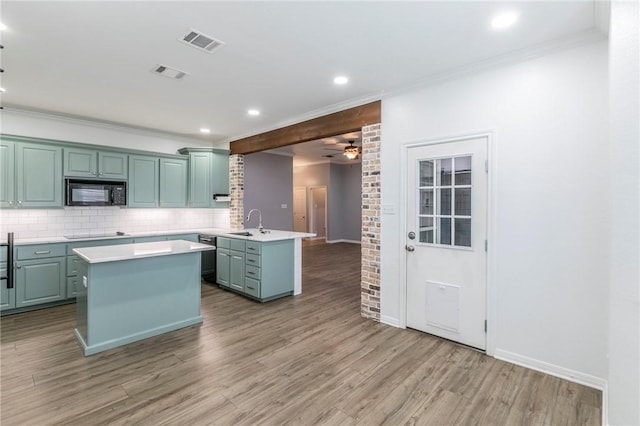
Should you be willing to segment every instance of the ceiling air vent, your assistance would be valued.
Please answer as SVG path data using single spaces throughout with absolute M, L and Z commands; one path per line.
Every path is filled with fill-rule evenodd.
M 214 38 L 204 34 L 198 30 L 190 29 L 188 33 L 178 39 L 180 41 L 200 50 L 210 53 L 225 44 L 223 42 Z
M 163 65 L 159 64 L 153 68 L 152 72 L 157 75 L 160 75 L 165 77 L 179 80 L 189 73 L 183 71 Z

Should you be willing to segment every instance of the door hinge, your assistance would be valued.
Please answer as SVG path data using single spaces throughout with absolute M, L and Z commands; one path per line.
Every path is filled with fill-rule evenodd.
M 488 160 L 485 160 L 485 172 L 489 173 L 488 172 Z
M 486 334 L 487 331 L 487 320 L 485 320 L 484 323 L 484 330 Z
M 488 240 L 485 240 L 484 246 L 485 250 L 486 253 L 488 250 Z

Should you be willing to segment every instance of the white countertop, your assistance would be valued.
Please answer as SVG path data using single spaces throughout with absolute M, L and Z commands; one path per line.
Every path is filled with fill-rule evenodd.
M 55 243 L 70 243 L 86 241 L 115 239 L 132 238 L 138 238 L 163 235 L 194 234 L 201 234 L 219 236 L 242 239 L 260 242 L 276 241 L 280 240 L 313 237 L 317 234 L 275 230 L 268 230 L 268 233 L 262 234 L 255 228 L 236 231 L 220 228 L 204 228 L 202 229 L 188 229 L 155 231 L 133 232 L 127 232 L 123 235 L 104 236 L 102 235 L 88 236 L 80 238 L 68 238 L 61 236 L 34 238 L 16 238 L 14 242 L 17 245 L 44 244 Z M 231 232 L 241 232 L 244 231 L 250 232 L 253 236 L 246 236 L 232 235 Z
M 214 246 L 183 240 L 165 241 L 140 243 L 80 248 L 73 249 L 74 253 L 87 262 L 92 264 L 97 263 L 111 262 L 128 260 L 151 257 L 165 256 L 204 251 L 215 250 Z

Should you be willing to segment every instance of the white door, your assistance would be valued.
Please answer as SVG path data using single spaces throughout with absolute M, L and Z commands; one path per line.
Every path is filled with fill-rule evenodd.
M 425 145 L 409 148 L 407 158 L 407 232 L 405 236 L 407 255 L 406 273 L 407 279 L 407 326 L 442 337 L 481 349 L 486 349 L 486 262 L 487 208 L 488 181 L 486 169 L 487 149 L 487 138 L 478 138 L 453 142 Z
M 293 199 L 293 223 L 295 232 L 307 232 L 306 217 L 306 206 L 307 202 L 306 193 L 306 187 L 298 187 L 294 188 Z
M 326 187 L 322 186 L 323 187 L 316 187 L 310 188 L 311 214 L 311 232 L 315 233 L 317 238 L 326 238 Z

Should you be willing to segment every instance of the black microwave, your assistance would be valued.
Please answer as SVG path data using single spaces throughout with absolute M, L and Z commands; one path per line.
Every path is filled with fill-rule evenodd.
M 126 206 L 126 182 L 122 181 L 103 181 L 72 179 L 65 179 L 65 206 Z

